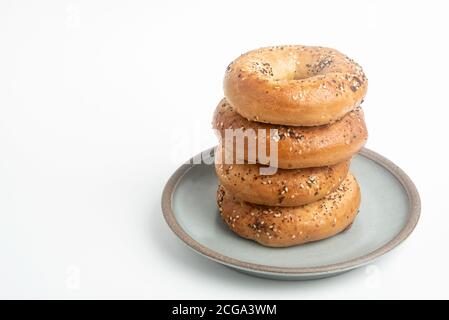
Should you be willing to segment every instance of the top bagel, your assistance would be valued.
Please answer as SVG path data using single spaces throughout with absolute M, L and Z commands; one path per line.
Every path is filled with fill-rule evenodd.
M 242 55 L 230 64 L 227 69 L 224 80 L 224 93 L 228 101 L 240 115 L 250 120 L 268 123 L 295 126 L 316 126 L 330 123 L 342 117 L 361 103 L 367 91 L 367 79 L 361 67 L 351 59 L 336 50 L 323 47 L 293 46 L 275 46 L 254 50 Z

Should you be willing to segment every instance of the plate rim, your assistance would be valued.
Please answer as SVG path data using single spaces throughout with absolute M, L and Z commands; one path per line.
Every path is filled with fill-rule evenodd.
M 408 221 L 397 235 L 384 245 L 362 256 L 342 262 L 320 266 L 308 267 L 282 267 L 272 266 L 247 262 L 224 255 L 208 248 L 191 237 L 179 224 L 172 208 L 172 202 L 173 196 L 178 184 L 189 170 L 195 166 L 194 159 L 198 159 L 200 155 L 208 154 L 212 156 L 215 147 L 212 147 L 193 157 L 187 162 L 181 165 L 171 176 L 167 182 L 162 192 L 161 205 L 164 218 L 166 222 L 175 235 L 179 238 L 189 247 L 198 253 L 210 259 L 228 266 L 247 271 L 259 273 L 289 276 L 311 276 L 340 273 L 362 266 L 389 252 L 403 242 L 414 230 L 419 220 L 421 212 L 421 203 L 418 191 L 416 187 L 408 175 L 400 168 L 390 160 L 376 152 L 366 148 L 361 149 L 358 154 L 367 158 L 375 162 L 390 172 L 396 178 L 406 191 L 410 206 L 409 217 Z

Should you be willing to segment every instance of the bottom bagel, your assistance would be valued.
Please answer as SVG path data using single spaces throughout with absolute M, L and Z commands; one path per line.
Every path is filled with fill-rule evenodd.
M 227 191 L 224 187 L 220 185 L 217 192 L 217 202 L 222 218 L 232 231 L 241 237 L 253 240 L 265 246 L 274 247 L 286 247 L 323 239 L 330 237 L 344 230 L 350 226 L 357 215 L 361 197 L 359 185 L 353 175 L 349 173 L 346 178 L 336 190 L 324 198 L 306 205 L 295 207 L 273 207 L 253 204 L 239 200 Z

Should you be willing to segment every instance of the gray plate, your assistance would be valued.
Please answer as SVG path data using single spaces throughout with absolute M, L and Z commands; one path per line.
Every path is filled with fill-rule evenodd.
M 167 182 L 162 197 L 162 207 L 165 219 L 173 232 L 191 248 L 197 252 L 213 260 L 254 276 L 287 280 L 300 280 L 321 278 L 336 275 L 363 265 L 391 250 L 404 240 L 412 232 L 418 221 L 420 212 L 420 199 L 414 184 L 402 170 L 387 159 L 376 153 L 364 148 L 353 160 L 350 169 L 355 175 L 361 187 L 362 197 L 360 211 L 351 229 L 331 238 L 299 246 L 287 248 L 268 248 L 236 236 L 221 220 L 216 203 L 217 180 L 213 165 L 202 164 L 198 165 L 186 164 L 180 167 Z M 205 152 L 213 154 L 213 148 Z

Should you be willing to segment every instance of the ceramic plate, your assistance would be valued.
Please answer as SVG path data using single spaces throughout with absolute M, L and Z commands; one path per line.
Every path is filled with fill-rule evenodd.
M 350 169 L 355 175 L 361 187 L 362 197 L 360 211 L 352 227 L 348 230 L 328 239 L 288 248 L 269 248 L 239 237 L 229 230 L 221 220 L 216 203 L 217 180 L 213 165 L 201 164 L 184 164 L 174 173 L 165 186 L 162 198 L 162 208 L 165 219 L 173 232 L 193 250 L 219 263 L 224 264 L 237 270 L 261 277 L 288 280 L 300 280 L 321 278 L 336 275 L 363 265 L 395 248 L 412 232 L 418 221 L 420 213 L 420 201 L 418 193 L 412 181 L 402 170 L 387 159 L 369 149 L 364 149 L 353 159 Z M 213 148 L 204 152 L 208 154 L 206 161 L 213 158 Z

